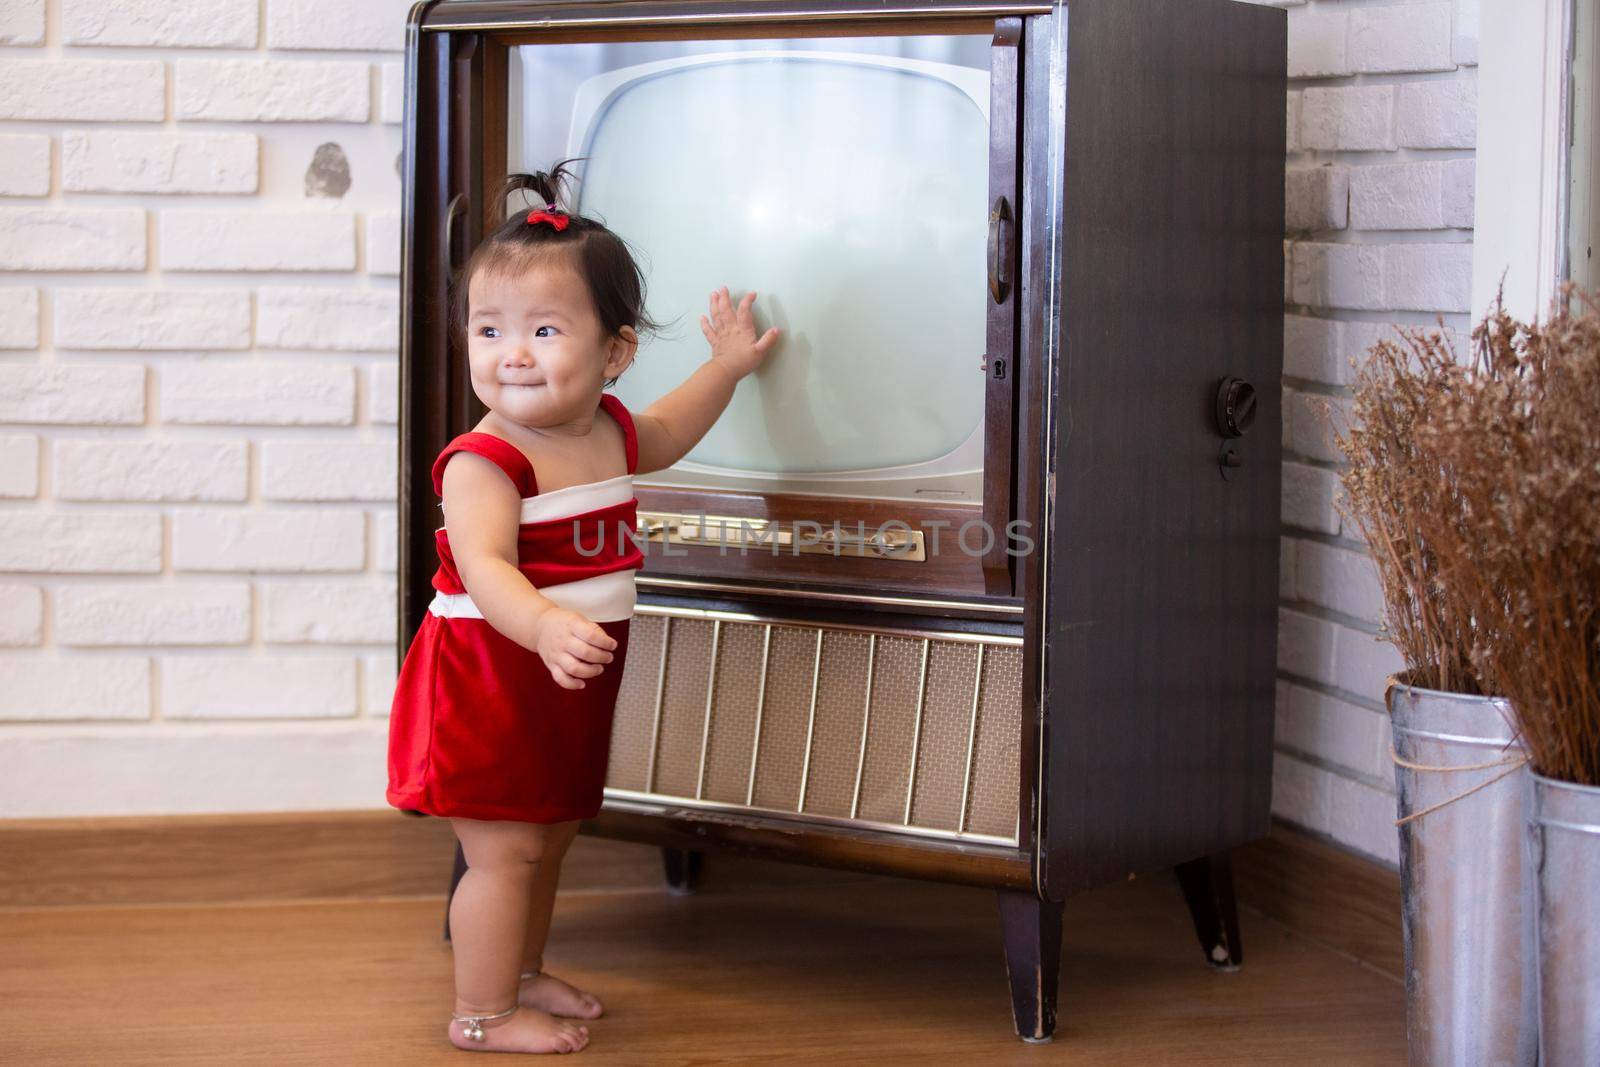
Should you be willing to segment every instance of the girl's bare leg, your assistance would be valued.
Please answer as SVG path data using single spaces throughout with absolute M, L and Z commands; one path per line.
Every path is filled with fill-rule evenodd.
M 543 958 L 562 861 L 578 829 L 578 820 L 549 825 L 545 840 L 544 859 L 539 863 L 533 884 L 522 961 L 522 971 L 540 971 L 539 976 L 521 982 L 519 1002 L 555 1015 L 590 1019 L 599 1017 L 604 1009 L 600 999 L 556 977 L 542 972 Z
M 492 1015 L 517 1005 L 521 946 L 525 943 L 531 893 L 539 869 L 544 863 L 549 827 L 530 823 L 451 819 L 469 867 L 457 886 L 449 909 L 455 968 L 455 1015 Z M 541 1010 L 524 1007 L 505 1017 L 482 1023 L 484 1041 L 472 1041 L 465 1036 L 465 1023 L 451 1021 L 448 1037 L 457 1048 L 478 1051 L 563 1052 L 582 1050 L 588 1039 L 587 1027 L 556 1018 Z

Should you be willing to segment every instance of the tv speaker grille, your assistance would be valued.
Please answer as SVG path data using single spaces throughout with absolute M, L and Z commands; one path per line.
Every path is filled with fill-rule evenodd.
M 795 625 L 729 613 L 641 605 L 631 622 L 629 653 L 617 701 L 606 794 L 611 797 L 771 813 L 935 836 L 1013 843 L 1018 839 L 1022 676 L 1020 640 L 1002 637 L 874 632 L 863 628 Z

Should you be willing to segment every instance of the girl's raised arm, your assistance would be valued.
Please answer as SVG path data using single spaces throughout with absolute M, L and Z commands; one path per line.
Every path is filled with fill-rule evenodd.
M 683 384 L 634 417 L 638 448 L 637 474 L 671 467 L 701 440 L 727 406 L 740 379 L 756 370 L 778 339 L 781 330 L 774 327 L 757 337 L 752 309 L 756 293 L 746 293 L 736 309 L 732 304 L 726 286 L 710 294 L 710 316 L 701 316 L 700 325 L 712 349 L 710 358 L 693 372 Z

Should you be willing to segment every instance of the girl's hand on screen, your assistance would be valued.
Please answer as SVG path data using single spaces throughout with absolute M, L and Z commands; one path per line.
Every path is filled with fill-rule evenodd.
M 754 292 L 747 293 L 736 308 L 732 305 L 727 286 L 712 292 L 710 299 L 710 316 L 701 316 L 700 325 L 712 348 L 711 359 L 733 374 L 737 380 L 757 369 L 777 340 L 780 332 L 775 326 L 758 337 L 751 309 L 756 296 Z
M 565 689 L 582 689 L 585 684 L 584 679 L 598 676 L 613 659 L 612 652 L 618 645 L 600 626 L 576 612 L 560 608 L 551 608 L 539 616 L 537 651 L 550 670 L 554 680 Z

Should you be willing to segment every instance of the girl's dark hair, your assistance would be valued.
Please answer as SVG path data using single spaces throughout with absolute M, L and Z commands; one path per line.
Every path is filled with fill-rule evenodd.
M 517 272 L 541 261 L 566 261 L 585 282 L 605 337 L 617 336 L 624 325 L 641 335 L 660 332 L 662 326 L 645 314 L 645 281 L 626 243 L 598 220 L 570 213 L 568 225 L 561 231 L 546 223 L 529 224 L 526 219 L 531 208 L 553 204 L 564 213 L 563 183 L 573 177 L 568 165 L 574 159 L 559 161 L 551 171 L 508 175 L 495 201 L 504 202 L 516 192 L 532 193 L 533 199 L 480 241 L 455 280 L 450 299 L 451 329 L 465 347 L 469 283 L 479 270 Z M 605 382 L 608 387 L 617 381 L 613 377 Z

